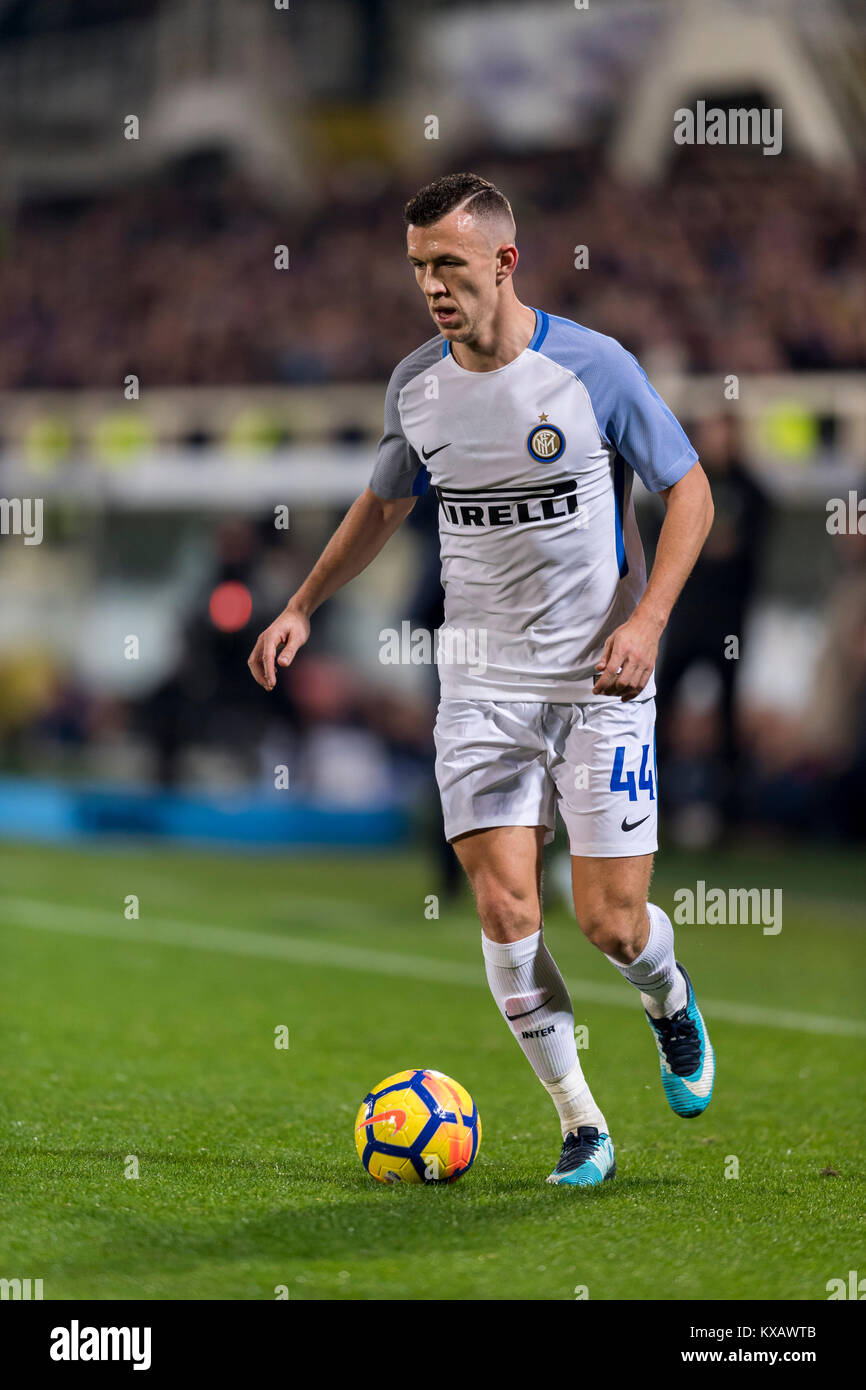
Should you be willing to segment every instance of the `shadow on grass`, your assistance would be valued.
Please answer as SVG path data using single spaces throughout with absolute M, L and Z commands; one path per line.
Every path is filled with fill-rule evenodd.
M 266 1173 L 283 1172 L 277 1159 L 256 1160 L 225 1154 L 211 1154 L 190 1150 L 158 1152 L 137 1148 L 134 1155 L 140 1162 L 157 1163 L 179 1166 L 245 1170 Z M 117 1149 L 85 1148 L 75 1145 L 65 1148 L 38 1146 L 16 1148 L 10 1145 L 6 1149 L 7 1153 L 34 1159 L 55 1159 L 69 1162 L 78 1159 L 94 1162 L 109 1162 L 123 1166 L 130 1156 L 129 1146 L 124 1150 Z
M 643 1194 L 664 1190 L 689 1189 L 693 1176 L 620 1176 L 614 1180 L 586 1190 L 548 1185 L 544 1169 L 517 1171 L 506 1162 L 495 1166 L 489 1160 L 455 1183 L 391 1185 L 372 1180 L 360 1166 L 342 1156 L 334 1162 L 285 1151 L 270 1158 L 254 1159 L 232 1154 L 215 1154 L 193 1150 L 157 1151 L 138 1148 L 134 1154 L 141 1164 L 163 1164 L 193 1173 L 196 1169 L 250 1172 L 279 1178 L 279 1192 L 295 1189 L 320 1200 L 324 1189 L 335 1193 L 334 1201 L 343 1205 L 350 1193 L 381 1200 L 411 1201 L 413 1194 L 446 1194 L 484 1204 L 485 1199 L 526 1197 L 535 1204 L 540 1194 L 606 1198 L 625 1193 Z M 109 1162 L 123 1167 L 130 1156 L 129 1150 L 73 1146 L 63 1147 L 18 1148 L 8 1146 L 6 1152 L 33 1160 L 57 1160 L 73 1167 L 76 1161 Z

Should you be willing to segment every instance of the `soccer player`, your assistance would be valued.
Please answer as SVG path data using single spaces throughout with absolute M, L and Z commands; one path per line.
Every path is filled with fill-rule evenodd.
M 397 365 L 386 391 L 384 432 L 369 486 L 353 505 L 284 612 L 259 636 L 248 665 L 267 690 L 309 636 L 311 616 L 320 605 L 370 563 L 431 483 L 438 494 L 445 618 L 439 645 L 441 699 L 435 727 L 436 769 L 446 832 L 470 881 L 480 919 L 486 972 L 494 1000 L 559 1114 L 563 1145 L 549 1182 L 588 1187 L 615 1176 L 615 1157 L 608 1124 L 585 1079 L 576 1050 L 572 1001 L 543 937 L 541 882 L 543 846 L 552 839 L 557 807 L 569 832 L 575 912 L 582 932 L 638 992 L 659 1051 L 664 1094 L 678 1116 L 700 1115 L 713 1093 L 714 1056 L 688 974 L 675 958 L 673 926 L 662 908 L 648 901 L 657 825 L 653 674 L 660 635 L 711 526 L 713 511 L 708 481 L 685 434 L 632 355 L 611 338 L 519 302 L 512 281 L 518 261 L 513 214 L 506 197 L 486 179 L 466 173 L 441 176 L 406 205 L 408 260 L 438 332 Z M 633 473 L 664 500 L 666 511 L 649 582 L 631 497 Z

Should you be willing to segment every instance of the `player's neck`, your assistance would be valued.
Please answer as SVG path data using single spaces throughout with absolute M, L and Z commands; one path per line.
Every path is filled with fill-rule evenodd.
M 529 307 L 522 304 L 515 296 L 504 304 L 494 320 L 472 343 L 452 344 L 451 351 L 458 365 L 468 370 L 482 372 L 492 371 L 507 365 L 522 353 L 532 340 L 536 330 L 535 312 Z

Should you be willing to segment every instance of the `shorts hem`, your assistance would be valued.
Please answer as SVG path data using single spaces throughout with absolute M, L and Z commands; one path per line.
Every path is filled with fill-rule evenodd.
M 581 846 L 576 848 L 569 843 L 569 852 L 572 857 L 603 858 L 638 857 L 646 854 L 659 852 L 657 839 L 652 846 L 639 846 L 626 850 L 621 846 L 614 848 L 607 846 Z
M 472 832 L 495 828 L 509 828 L 514 827 L 535 828 L 540 825 L 546 830 L 545 844 L 550 843 L 554 836 L 556 827 L 540 819 L 530 820 L 529 816 L 516 813 L 513 817 L 504 819 L 498 816 L 488 821 L 474 821 L 470 824 L 460 825 L 456 830 L 445 826 L 445 838 L 447 843 L 452 843 L 454 839 Z

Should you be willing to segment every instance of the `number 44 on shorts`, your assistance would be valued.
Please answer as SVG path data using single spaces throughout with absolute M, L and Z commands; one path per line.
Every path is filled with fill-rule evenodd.
M 636 801 L 638 797 L 638 790 L 649 790 L 650 801 L 655 799 L 654 779 L 652 770 L 648 767 L 649 753 L 649 744 L 643 744 L 640 769 L 636 783 L 634 770 L 629 770 L 623 778 L 623 769 L 626 752 L 625 746 L 616 746 L 614 761 L 610 781 L 610 790 L 615 792 L 628 790 L 629 801 Z

